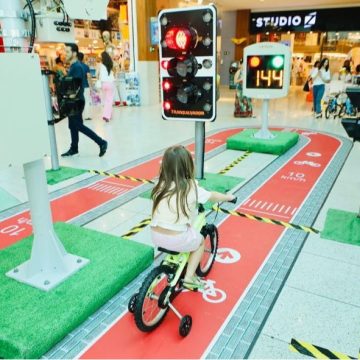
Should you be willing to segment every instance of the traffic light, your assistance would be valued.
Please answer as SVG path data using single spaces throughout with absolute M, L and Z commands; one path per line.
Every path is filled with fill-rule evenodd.
M 282 44 L 276 43 L 263 42 L 254 44 L 247 47 L 244 50 L 243 89 L 244 95 L 254 98 L 270 99 L 287 96 L 289 90 L 290 80 L 290 48 Z
M 159 13 L 160 43 L 160 70 L 162 115 L 165 120 L 215 121 L 216 116 L 216 34 L 217 14 L 214 6 L 196 7 L 164 10 Z

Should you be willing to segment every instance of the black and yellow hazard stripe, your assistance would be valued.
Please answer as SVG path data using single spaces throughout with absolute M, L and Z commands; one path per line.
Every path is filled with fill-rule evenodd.
M 289 343 L 289 348 L 291 351 L 299 353 L 319 359 L 357 359 L 351 356 L 338 352 L 327 349 L 301 341 L 292 338 L 290 345 Z
M 246 158 L 252 153 L 250 151 L 246 151 L 243 155 L 236 159 L 223 169 L 218 173 L 223 175 L 229 171 Z
M 253 215 L 236 211 L 229 210 L 217 207 L 218 206 L 213 206 L 213 210 L 225 213 L 230 215 L 243 217 L 248 219 L 266 223 L 271 224 L 282 226 L 288 228 L 300 230 L 310 233 L 314 233 L 316 234 L 320 233 L 320 231 L 311 227 L 300 225 L 295 224 L 282 221 Z
M 121 238 L 128 239 L 141 231 L 147 226 L 150 224 L 151 220 L 151 218 L 147 218 L 145 219 L 131 229 L 126 233 L 121 236 Z
M 122 175 L 114 174 L 102 171 L 94 170 L 88 170 L 90 173 L 103 176 L 116 178 L 124 180 L 128 180 L 136 182 L 141 182 L 147 184 L 154 184 L 154 182 L 150 180 L 146 179 L 143 179 L 125 175 Z

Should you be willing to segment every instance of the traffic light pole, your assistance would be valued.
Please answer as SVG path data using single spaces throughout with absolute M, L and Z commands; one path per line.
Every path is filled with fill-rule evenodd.
M 49 75 L 52 73 L 46 70 L 42 71 L 43 87 L 44 91 L 46 108 L 48 121 L 48 126 L 50 143 L 51 155 L 51 160 L 52 170 L 59 170 L 60 167 L 59 162 L 57 146 L 55 130 L 52 107 L 50 90 L 49 85 Z
M 262 106 L 262 124 L 261 128 L 258 132 L 254 134 L 254 137 L 260 139 L 273 139 L 275 136 L 270 132 L 268 127 L 269 121 L 268 122 L 269 110 L 269 99 L 263 99 Z
M 195 178 L 200 180 L 204 178 L 204 164 L 205 142 L 205 124 L 204 122 L 196 121 L 195 124 Z

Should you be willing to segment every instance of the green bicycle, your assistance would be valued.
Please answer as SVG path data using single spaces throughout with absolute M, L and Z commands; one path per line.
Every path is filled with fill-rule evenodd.
M 128 306 L 129 312 L 134 314 L 135 322 L 139 330 L 146 332 L 150 332 L 159 326 L 164 319 L 170 308 L 180 320 L 179 331 L 180 336 L 185 337 L 190 333 L 192 325 L 192 319 L 190 315 L 182 316 L 178 310 L 172 305 L 172 301 L 185 289 L 182 283 L 190 253 L 179 253 L 162 248 L 158 248 L 158 250 L 167 254 L 163 261 L 148 274 L 142 284 L 138 292 L 131 296 Z M 205 251 L 200 263 L 195 273 L 201 277 L 207 276 L 211 270 L 216 257 L 218 246 L 219 237 L 217 227 L 213 224 L 208 224 L 206 220 L 205 207 L 200 203 L 198 210 L 198 216 L 193 227 L 203 235 L 205 244 Z M 235 198 L 231 203 L 236 203 L 237 199 Z

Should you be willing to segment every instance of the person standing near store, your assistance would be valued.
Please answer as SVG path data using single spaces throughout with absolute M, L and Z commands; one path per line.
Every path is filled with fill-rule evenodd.
M 251 117 L 253 112 L 252 106 L 251 99 L 243 95 L 243 73 L 242 75 L 243 69 L 242 60 L 240 60 L 239 65 L 239 67 L 234 76 L 234 84 L 236 85 L 235 102 L 234 116 L 237 117 Z
M 313 82 L 313 100 L 314 104 L 315 118 L 322 118 L 321 101 L 325 92 L 325 84 L 330 82 L 331 78 L 329 67 L 329 61 L 327 58 L 323 58 L 318 67 L 314 67 L 311 72 L 310 76 Z
M 84 62 L 84 54 L 81 52 L 79 52 L 78 57 L 78 59 L 82 66 L 84 71 L 85 76 L 84 79 L 83 83 L 84 91 L 85 104 L 84 113 L 84 119 L 87 120 L 91 120 L 90 113 L 90 102 L 91 100 L 90 95 L 89 78 L 90 70 L 89 66 L 85 63 Z
M 114 79 L 115 81 L 113 70 L 113 62 L 109 54 L 105 50 L 101 55 L 102 62 L 100 66 L 99 79 L 101 82 L 104 103 L 103 112 L 103 119 L 105 122 L 109 122 L 112 116 L 112 108 L 114 96 Z
M 100 149 L 99 156 L 102 157 L 106 152 L 108 144 L 105 140 L 101 138 L 94 132 L 83 124 L 83 120 L 82 115 L 85 105 L 84 92 L 83 81 L 84 83 L 85 74 L 82 66 L 78 58 L 79 50 L 77 45 L 72 43 L 65 44 L 66 48 L 66 61 L 70 63 L 70 67 L 68 72 L 68 76 L 75 78 L 81 79 L 82 81 L 80 89 L 80 98 L 82 101 L 81 113 L 68 117 L 69 123 L 69 127 L 71 135 L 71 144 L 70 149 L 66 152 L 62 154 L 63 157 L 67 157 L 72 156 L 78 154 L 79 131 L 91 139 L 98 145 Z

